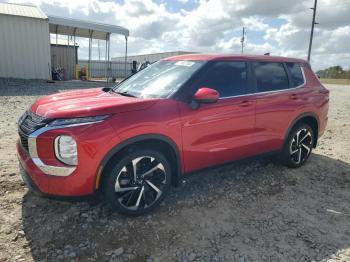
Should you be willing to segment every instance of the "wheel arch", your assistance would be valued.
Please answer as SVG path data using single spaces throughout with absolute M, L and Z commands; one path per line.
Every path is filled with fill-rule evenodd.
M 311 112 L 307 112 L 300 115 L 292 121 L 288 128 L 284 138 L 285 142 L 287 138 L 292 129 L 298 124 L 301 123 L 305 123 L 310 125 L 313 129 L 315 134 L 314 135 L 315 137 L 313 147 L 315 148 L 317 144 L 319 128 L 319 119 L 317 115 L 315 113 Z
M 151 145 L 151 148 L 155 148 L 159 150 L 166 155 L 171 165 L 172 169 L 172 185 L 177 186 L 180 179 L 181 173 L 182 162 L 181 161 L 180 152 L 175 142 L 170 138 L 166 136 L 159 134 L 145 134 L 141 135 L 127 139 L 114 147 L 107 153 L 101 162 L 99 166 L 99 171 L 95 179 L 94 190 L 97 191 L 100 189 L 103 182 L 104 177 L 106 177 L 107 172 L 114 163 L 115 159 L 114 158 L 123 153 L 130 151 L 135 150 L 135 148 L 146 147 Z

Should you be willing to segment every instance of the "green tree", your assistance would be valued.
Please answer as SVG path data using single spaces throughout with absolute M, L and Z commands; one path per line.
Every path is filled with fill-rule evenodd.
M 321 78 L 340 79 L 346 79 L 350 77 L 350 68 L 349 70 L 345 70 L 341 67 L 343 66 L 336 65 L 338 66 L 332 66 L 323 70 L 319 70 L 317 73 Z

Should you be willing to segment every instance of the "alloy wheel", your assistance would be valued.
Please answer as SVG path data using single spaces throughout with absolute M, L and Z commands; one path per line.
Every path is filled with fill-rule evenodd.
M 290 146 L 290 155 L 291 159 L 294 163 L 298 165 L 306 161 L 311 152 L 313 143 L 313 137 L 311 131 L 305 128 L 301 128 L 303 129 L 298 130 L 292 140 Z
M 117 200 L 123 207 L 133 211 L 147 208 L 153 205 L 160 197 L 166 184 L 166 175 L 164 166 L 160 161 L 153 157 L 149 156 L 141 156 L 132 160 L 121 169 L 118 174 L 115 185 L 115 193 Z

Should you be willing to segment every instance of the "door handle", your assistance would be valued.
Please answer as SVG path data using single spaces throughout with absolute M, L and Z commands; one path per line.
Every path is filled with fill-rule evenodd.
M 239 106 L 243 107 L 247 107 L 251 105 L 253 103 L 251 101 L 245 100 L 246 101 L 241 101 L 243 102 L 239 103 Z
M 292 94 L 291 96 L 290 94 L 290 99 L 295 100 L 299 98 L 300 97 L 296 94 Z
M 325 89 L 321 89 L 323 90 L 319 90 L 319 93 L 329 95 L 329 90 Z

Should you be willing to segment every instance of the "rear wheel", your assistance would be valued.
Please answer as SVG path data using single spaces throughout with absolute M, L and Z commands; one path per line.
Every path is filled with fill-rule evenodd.
M 171 169 L 168 161 L 164 155 L 159 152 L 151 150 L 140 150 L 125 154 L 119 162 L 115 164 L 105 181 L 104 186 L 106 200 L 110 204 L 112 208 L 125 215 L 140 215 L 148 212 L 157 207 L 169 191 L 171 180 Z
M 281 160 L 283 164 L 289 167 L 295 168 L 301 166 L 306 162 L 310 155 L 313 147 L 314 139 L 314 134 L 313 130 L 309 125 L 305 124 L 299 124 L 293 128 L 288 137 L 285 143 L 282 153 Z

